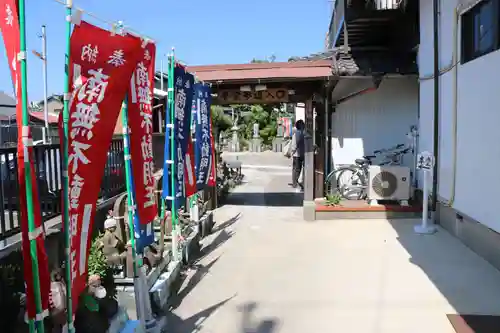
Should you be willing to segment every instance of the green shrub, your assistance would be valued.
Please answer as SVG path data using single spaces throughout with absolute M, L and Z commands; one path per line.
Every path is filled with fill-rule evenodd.
M 108 265 L 106 258 L 104 254 L 100 245 L 103 234 L 99 234 L 92 242 L 89 255 L 88 264 L 88 272 L 89 276 L 94 275 L 98 275 L 101 277 L 101 281 L 102 285 L 106 288 L 107 295 L 111 297 L 115 297 L 116 293 L 116 287 L 114 281 L 114 272 L 113 268 Z
M 328 194 L 326 197 L 325 204 L 329 206 L 336 206 L 340 204 L 342 200 L 342 196 L 338 193 L 334 193 L 332 194 Z

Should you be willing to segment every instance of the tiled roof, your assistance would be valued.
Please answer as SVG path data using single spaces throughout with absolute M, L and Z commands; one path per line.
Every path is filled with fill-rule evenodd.
M 264 63 L 237 64 L 219 65 L 193 66 L 188 66 L 187 70 L 192 73 L 195 73 L 200 80 L 209 82 L 224 81 L 258 80 L 261 79 L 285 79 L 318 78 L 327 77 L 331 75 L 331 60 L 317 60 L 315 61 L 300 61 L 286 62 Z
M 30 116 L 31 116 L 39 120 L 44 121 L 44 113 L 42 112 L 32 111 L 31 113 L 30 111 Z M 48 118 L 49 123 L 53 124 L 57 124 L 58 122 L 58 116 L 56 115 L 50 114 L 49 113 Z

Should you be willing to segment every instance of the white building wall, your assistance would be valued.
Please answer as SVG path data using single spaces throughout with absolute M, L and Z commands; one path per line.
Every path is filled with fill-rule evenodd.
M 500 178 L 494 172 L 500 160 L 500 92 L 498 80 L 500 76 L 500 52 L 496 51 L 461 65 L 457 64 L 457 122 L 455 199 L 451 206 L 456 210 L 486 225 L 495 231 L 500 232 L 500 220 L 497 216 L 496 207 L 498 203 L 497 195 L 500 188 Z M 445 202 L 451 199 L 453 190 L 453 127 L 452 123 L 454 108 L 454 73 L 452 69 L 440 77 L 440 104 L 439 175 L 438 196 Z M 419 69 L 421 78 L 433 74 L 433 9 L 432 0 L 420 0 L 420 26 Z M 420 81 L 420 126 L 419 151 L 433 151 L 433 79 Z M 440 59 L 441 69 L 451 65 L 454 48 L 453 34 L 455 25 L 454 10 L 458 3 L 458 0 L 441 0 L 440 31 Z M 458 40 L 458 59 L 460 59 L 460 21 L 457 32 Z
M 391 147 L 401 143 L 406 144 L 410 143 L 406 136 L 412 125 L 418 124 L 418 83 L 416 78 L 405 77 L 401 78 L 385 78 L 377 90 L 360 95 L 338 105 L 332 119 L 332 150 L 333 162 L 335 166 L 354 163 L 354 160 L 364 155 L 371 155 L 374 150 Z M 411 154 L 404 157 L 404 164 L 410 166 L 414 163 Z M 360 88 L 367 86 L 360 82 Z
M 295 121 L 301 120 L 305 121 L 305 104 L 303 103 L 297 103 L 295 107 Z

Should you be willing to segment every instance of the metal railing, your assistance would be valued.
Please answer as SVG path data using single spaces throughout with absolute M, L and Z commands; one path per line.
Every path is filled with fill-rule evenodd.
M 45 222 L 61 213 L 61 192 L 62 188 L 61 169 L 61 156 L 59 144 L 50 144 L 34 146 L 35 163 L 35 173 L 37 181 L 42 217 Z M 18 217 L 19 211 L 19 193 L 17 147 L 0 148 L 0 204 L 0 241 L 20 232 L 20 226 Z M 119 194 L 125 190 L 123 143 L 122 139 L 114 139 L 111 144 L 101 186 L 100 199 L 105 200 Z
M 329 49 L 334 48 L 341 31 L 343 29 L 343 25 L 346 5 L 346 0 L 336 0 L 334 9 L 329 30 L 329 34 L 328 39 L 329 37 L 328 45 Z
M 2 123 L 0 126 L 0 147 L 14 147 L 17 145 L 18 133 L 18 128 L 16 124 L 8 124 Z M 30 125 L 31 133 L 32 137 L 35 142 L 43 139 L 43 125 L 33 124 Z M 59 141 L 59 135 L 57 127 L 52 127 L 48 128 L 47 137 L 49 142 L 56 143 Z

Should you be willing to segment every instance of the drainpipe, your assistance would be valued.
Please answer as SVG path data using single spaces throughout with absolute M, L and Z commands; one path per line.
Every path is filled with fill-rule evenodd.
M 367 93 L 376 91 L 379 87 L 382 81 L 383 77 L 374 75 L 372 78 L 375 87 L 371 87 L 360 90 L 356 92 L 354 92 L 343 97 L 338 99 L 336 102 L 337 105 L 353 98 Z
M 336 104 L 340 104 L 349 100 L 353 98 L 364 94 L 367 93 L 375 91 L 379 88 L 376 87 L 372 87 L 364 89 L 363 89 L 359 91 L 355 92 L 343 97 L 338 99 L 336 102 Z
M 329 172 L 329 165 L 328 163 L 329 159 L 328 154 L 329 154 L 328 150 L 329 132 L 329 98 L 330 100 L 329 92 L 330 90 L 328 86 L 326 88 L 326 92 L 324 102 L 324 119 L 323 117 L 324 125 L 324 143 L 323 141 L 324 148 L 323 150 L 324 154 L 323 158 L 324 168 L 324 175 L 325 179 Z
M 453 81 L 453 90 L 452 121 L 452 136 L 453 134 L 452 143 L 452 176 L 451 192 L 450 197 L 448 201 L 443 204 L 447 206 L 452 207 L 455 199 L 456 179 L 457 159 L 457 122 L 458 104 L 457 87 L 458 45 L 458 31 L 459 17 L 458 8 L 454 9 L 453 45 L 454 49 L 453 50 L 452 61 L 453 71 L 452 75 Z
M 440 74 L 439 67 L 439 30 L 438 26 L 439 22 L 439 0 L 433 0 L 433 37 L 434 59 L 434 68 L 433 72 L 434 78 L 434 108 L 433 141 L 433 152 L 435 159 L 435 164 L 433 170 L 432 205 L 433 219 L 436 224 L 436 218 L 437 200 L 438 181 L 439 159 L 439 95 L 440 91 L 439 86 L 439 78 Z M 424 198 L 424 200 L 428 200 L 428 198 Z

